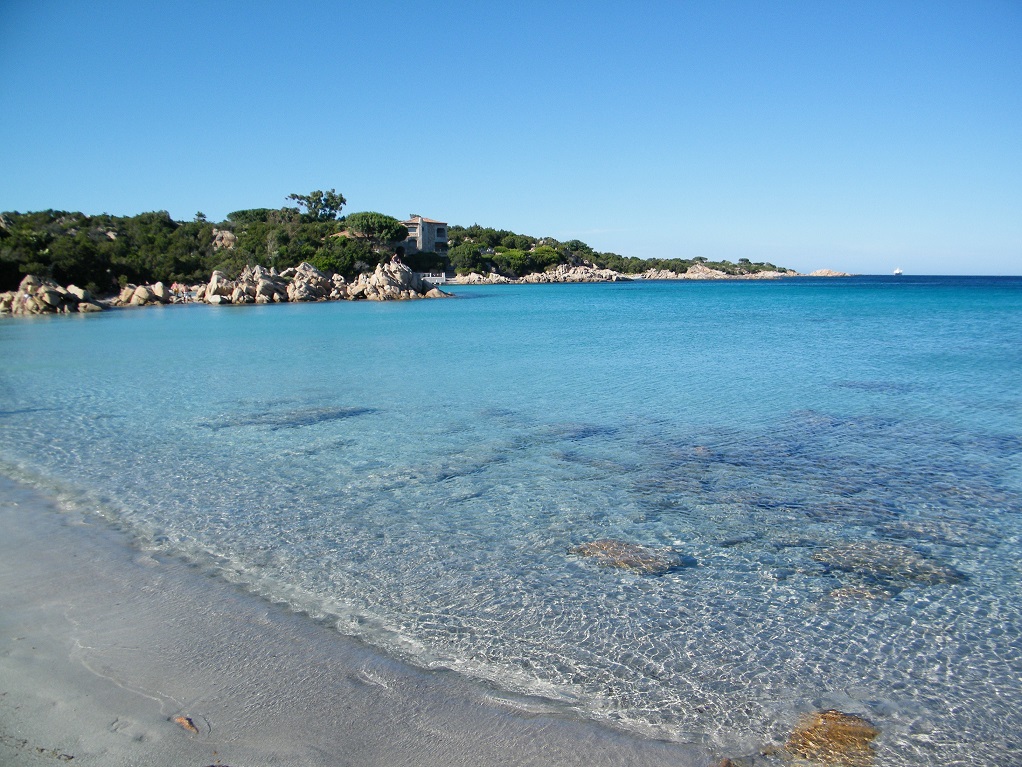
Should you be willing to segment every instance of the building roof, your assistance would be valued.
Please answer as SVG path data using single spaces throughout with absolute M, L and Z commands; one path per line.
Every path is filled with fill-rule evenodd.
M 447 222 L 440 221 L 417 215 L 413 215 L 410 219 L 402 222 L 404 224 L 429 223 L 443 225 L 447 226 Z

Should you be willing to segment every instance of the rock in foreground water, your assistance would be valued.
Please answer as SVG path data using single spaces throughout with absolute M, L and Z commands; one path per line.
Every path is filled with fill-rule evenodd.
M 793 756 L 826 765 L 845 767 L 867 767 L 873 763 L 875 752 L 871 742 L 879 735 L 879 731 L 865 719 L 831 709 L 812 713 L 803 717 L 790 735 L 785 748 Z
M 592 558 L 599 565 L 630 570 L 646 575 L 659 575 L 693 563 L 677 554 L 674 550 L 664 547 L 650 547 L 613 539 L 601 539 L 570 547 L 568 553 L 577 556 Z
M 871 601 L 890 599 L 893 595 L 890 591 L 877 587 L 843 586 L 832 590 L 829 595 L 832 598 L 838 600 L 848 600 Z
M 912 583 L 927 585 L 942 583 L 957 583 L 964 580 L 964 575 L 952 567 L 944 565 L 903 546 L 877 541 L 860 541 L 828 548 L 814 554 L 813 559 L 835 569 L 854 573 L 876 582 L 908 585 Z

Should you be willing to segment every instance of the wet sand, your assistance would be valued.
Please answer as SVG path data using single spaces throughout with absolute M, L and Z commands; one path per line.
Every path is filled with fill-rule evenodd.
M 548 701 L 507 694 L 446 671 L 426 671 L 400 663 L 311 619 L 265 601 L 179 560 L 154 557 L 131 546 L 127 535 L 86 514 L 62 510 L 55 501 L 30 488 L 0 476 L 0 765 L 28 765 L 242 767 L 271 765 L 709 765 L 714 757 L 699 747 L 641 739 L 574 716 Z M 173 720 L 185 716 L 194 726 L 194 733 Z

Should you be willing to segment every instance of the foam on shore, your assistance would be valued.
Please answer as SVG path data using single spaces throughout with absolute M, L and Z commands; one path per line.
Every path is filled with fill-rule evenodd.
M 479 685 L 450 672 L 423 671 L 398 663 L 330 628 L 252 596 L 179 561 L 155 558 L 130 547 L 126 536 L 79 512 L 68 512 L 37 491 L 0 476 L 0 702 L 0 764 L 39 765 L 66 762 L 84 766 L 191 765 L 499 765 L 706 765 L 711 755 L 694 746 L 645 740 L 572 717 L 547 700 L 508 695 Z M 187 716 L 195 733 L 174 722 Z

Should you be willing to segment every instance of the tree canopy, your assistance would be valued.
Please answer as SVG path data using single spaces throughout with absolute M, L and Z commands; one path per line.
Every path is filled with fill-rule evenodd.
M 333 189 L 328 191 L 316 190 L 306 195 L 290 194 L 286 199 L 295 201 L 299 207 L 303 209 L 305 217 L 310 221 L 324 221 L 335 220 L 346 203 L 346 199 Z
M 376 212 L 369 211 L 355 213 L 347 215 L 344 220 L 345 229 L 351 234 L 368 240 L 373 250 L 379 250 L 391 244 L 400 242 L 406 239 L 408 235 L 408 229 L 399 221 L 393 217 Z
M 333 190 L 286 197 L 297 202 L 299 207 L 241 209 L 230 213 L 224 221 L 215 224 L 198 212 L 191 221 L 177 222 L 164 210 L 129 216 L 98 215 L 52 210 L 25 213 L 9 212 L 0 215 L 0 290 L 14 289 L 26 273 L 50 277 L 62 284 L 74 283 L 99 294 L 114 292 L 126 283 L 205 281 L 215 268 L 234 275 L 250 264 L 283 269 L 307 260 L 321 269 L 352 277 L 390 256 L 407 236 L 407 229 L 396 218 L 368 210 L 336 219 L 345 199 Z M 419 270 L 454 269 L 460 273 L 494 271 L 513 278 L 561 264 L 578 265 L 585 261 L 629 275 L 653 268 L 683 272 L 697 262 L 734 275 L 778 268 L 763 262 L 712 262 L 701 256 L 690 259 L 643 259 L 599 252 L 577 239 L 564 242 L 475 225 L 448 227 L 449 250 L 438 253 L 415 253 L 405 256 L 407 263 Z

